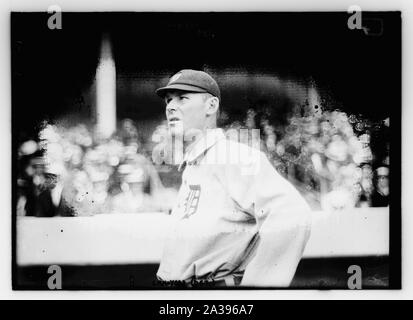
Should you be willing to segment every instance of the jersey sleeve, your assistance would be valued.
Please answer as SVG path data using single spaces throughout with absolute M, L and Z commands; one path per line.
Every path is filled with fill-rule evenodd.
M 251 161 L 245 161 L 239 165 L 227 165 L 225 176 L 228 192 L 235 205 L 253 216 L 256 220 L 259 241 L 253 257 L 246 267 L 242 285 L 283 287 L 290 284 L 309 237 L 311 222 L 310 208 L 304 199 L 290 182 L 281 176 L 273 167 L 263 153 L 257 152 L 254 157 L 250 157 Z

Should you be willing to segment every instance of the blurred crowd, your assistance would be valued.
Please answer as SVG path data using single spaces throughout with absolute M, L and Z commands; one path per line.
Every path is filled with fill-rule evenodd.
M 158 174 L 140 140 L 136 126 L 132 120 L 127 119 L 122 121 L 119 130 L 109 138 L 105 139 L 93 132 L 93 128 L 82 124 L 67 127 L 60 125 L 45 124 L 39 133 L 39 141 L 29 140 L 21 144 L 18 151 L 18 192 L 17 214 L 21 215 L 42 217 L 61 216 L 85 216 L 103 213 L 131 213 L 161 211 L 166 212 L 170 211 L 176 196 L 176 190 L 172 188 L 165 188 Z
M 288 115 L 286 123 L 281 125 L 276 123 L 276 115 L 271 110 L 257 111 L 253 109 L 248 110 L 243 120 L 229 124 L 226 128 L 259 128 L 261 133 L 261 148 L 266 154 L 278 172 L 294 184 L 307 200 L 313 209 L 336 210 L 358 207 L 386 207 L 389 203 L 389 118 L 374 123 L 360 116 L 351 115 L 335 110 L 322 110 L 319 106 L 312 107 L 305 105 L 299 106 Z
M 117 131 L 110 138 L 103 138 L 96 134 L 93 127 L 82 124 L 67 126 L 46 123 L 40 131 L 38 140 L 29 140 L 20 144 L 18 151 L 17 215 L 46 217 L 57 216 L 84 216 L 106 213 L 170 212 L 176 198 L 179 185 L 179 173 L 175 170 L 165 170 L 166 166 L 154 166 L 153 151 L 142 141 L 134 121 L 126 119 L 121 122 Z M 224 125 L 224 130 L 233 129 L 260 129 L 261 147 L 276 169 L 296 186 L 314 209 L 332 210 L 368 206 L 389 206 L 389 145 L 388 140 L 389 118 L 375 124 L 359 116 L 349 115 L 343 112 L 323 110 L 300 106 L 293 110 L 282 124 L 276 122 L 271 110 L 248 110 L 244 118 Z M 152 133 L 152 143 L 168 132 L 166 123 L 161 123 Z M 375 146 L 373 139 L 381 141 Z

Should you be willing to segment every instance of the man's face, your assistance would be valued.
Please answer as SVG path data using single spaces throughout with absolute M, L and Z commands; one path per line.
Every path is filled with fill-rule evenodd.
M 166 112 L 166 116 L 171 133 L 176 135 L 181 134 L 186 134 L 194 130 L 203 130 L 206 122 L 207 99 L 204 93 L 194 93 L 177 90 L 167 92 L 165 96 Z
M 57 183 L 59 180 L 59 176 L 58 176 L 54 174 L 45 173 L 44 175 L 45 181 L 45 187 L 48 189 L 52 189 L 56 187 Z
M 389 180 L 387 175 L 379 175 L 377 179 L 377 185 L 380 190 L 383 190 L 388 188 L 389 186 Z

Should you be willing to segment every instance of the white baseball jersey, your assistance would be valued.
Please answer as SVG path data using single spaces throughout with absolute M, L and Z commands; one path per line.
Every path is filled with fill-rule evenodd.
M 190 148 L 184 157 L 184 169 L 177 204 L 171 213 L 173 221 L 166 242 L 157 275 L 159 279 L 166 281 L 174 280 L 207 279 L 221 280 L 230 275 L 239 275 L 244 273 L 245 285 L 277 285 L 277 275 L 271 275 L 272 270 L 280 276 L 282 285 L 288 285 L 294 274 L 309 236 L 310 224 L 310 210 L 306 202 L 289 182 L 276 172 L 263 153 L 246 145 L 226 139 L 225 135 L 221 129 L 211 130 Z M 255 280 L 261 271 L 270 273 L 264 280 Z M 269 240 L 261 241 L 261 234 L 266 234 Z M 272 269 L 272 265 L 280 268 Z M 250 267 L 250 275 L 246 275 Z M 289 275 L 283 277 L 284 272 Z

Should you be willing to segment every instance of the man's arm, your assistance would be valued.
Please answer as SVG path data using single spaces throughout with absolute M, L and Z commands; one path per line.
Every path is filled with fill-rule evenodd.
M 265 156 L 261 154 L 258 166 L 252 170 L 253 174 L 248 176 L 239 172 L 232 172 L 234 176 L 227 178 L 239 185 L 232 194 L 236 201 L 246 208 L 252 208 L 258 225 L 259 235 L 258 245 L 251 260 L 247 265 L 241 285 L 250 286 L 284 287 L 290 285 L 310 234 L 311 218 L 309 206 L 295 188 L 274 169 Z
M 241 285 L 250 286 L 285 287 L 290 285 L 310 234 L 310 226 L 303 221 L 292 221 L 286 222 L 282 221 L 274 214 L 269 214 L 259 231 L 259 242 L 254 256 L 246 268 Z M 280 227 L 280 224 L 285 226 Z

